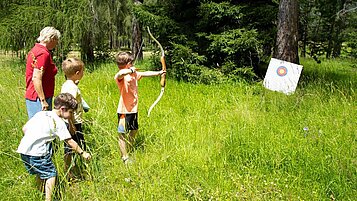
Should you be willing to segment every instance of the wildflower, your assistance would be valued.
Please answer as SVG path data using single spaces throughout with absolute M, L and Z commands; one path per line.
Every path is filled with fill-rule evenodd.
M 304 136 L 304 137 L 308 137 L 307 136 L 309 129 L 308 127 L 304 127 L 303 130 L 305 131 Z

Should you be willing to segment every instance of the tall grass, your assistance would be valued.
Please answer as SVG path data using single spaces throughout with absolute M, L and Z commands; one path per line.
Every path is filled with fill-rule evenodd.
M 73 184 L 67 183 L 64 178 L 62 155 L 64 151 L 60 150 L 56 153 L 55 160 L 59 173 L 57 196 L 59 200 L 305 200 L 357 200 L 357 175 L 356 90 L 357 84 L 356 69 L 353 65 L 353 61 L 337 60 L 330 60 L 317 64 L 310 60 L 302 60 L 304 68 L 296 93 L 289 96 L 263 89 L 262 84 L 229 83 L 218 85 L 196 85 L 168 80 L 164 96 L 148 118 L 147 111 L 158 95 L 160 88 L 158 78 L 143 78 L 139 83 L 140 104 L 139 109 L 139 121 L 140 131 L 132 154 L 135 160 L 134 165 L 126 166 L 121 162 L 118 146 L 116 129 L 117 123 L 116 109 L 119 95 L 113 76 L 117 69 L 113 64 L 104 64 L 94 71 L 86 73 L 80 84 L 83 96 L 90 105 L 92 110 L 85 114 L 86 124 L 86 139 L 94 160 L 86 164 L 87 179 Z M 28 176 L 15 150 L 22 136 L 21 129 L 27 118 L 24 100 L 24 65 L 13 61 L 3 60 L 0 64 L 1 71 L 0 90 L 1 94 L 0 111 L 0 149 L 0 197 L 5 200 L 42 200 L 41 194 L 36 191 L 32 177 Z M 57 77 L 56 91 L 58 92 L 64 80 L 62 72 Z

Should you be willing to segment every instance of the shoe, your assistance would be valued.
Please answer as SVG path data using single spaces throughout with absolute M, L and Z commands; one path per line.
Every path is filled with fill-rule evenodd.
M 132 161 L 130 157 L 129 159 L 128 155 L 127 157 L 123 157 L 122 160 L 125 165 L 129 165 L 133 163 L 133 159 Z

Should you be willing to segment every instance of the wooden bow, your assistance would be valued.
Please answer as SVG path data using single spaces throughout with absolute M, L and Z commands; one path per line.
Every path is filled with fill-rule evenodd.
M 160 84 L 161 86 L 161 90 L 160 94 L 153 104 L 151 106 L 148 111 L 148 115 L 149 117 L 152 110 L 155 106 L 160 100 L 163 95 L 165 90 L 166 80 L 166 73 L 163 73 L 161 76 Z M 164 50 L 162 46 L 159 42 L 151 33 L 149 27 L 147 27 L 148 32 L 151 38 L 157 43 L 161 50 L 161 59 L 162 71 L 166 71 L 165 55 Z

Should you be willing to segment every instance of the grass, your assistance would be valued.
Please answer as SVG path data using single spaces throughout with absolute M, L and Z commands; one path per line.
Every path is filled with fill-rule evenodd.
M 136 162 L 127 168 L 121 161 L 117 141 L 116 127 L 117 121 L 116 110 L 119 94 L 113 78 L 117 68 L 112 64 L 103 64 L 96 71 L 86 73 L 80 85 L 84 97 L 92 108 L 86 115 L 86 139 L 94 160 L 86 164 L 88 176 L 86 180 L 69 185 L 64 179 L 62 149 L 55 154 L 55 162 L 60 175 L 56 195 L 59 200 L 357 200 L 357 144 L 356 121 L 357 111 L 356 92 L 357 86 L 355 61 L 339 60 L 328 60 L 319 65 L 308 59 L 302 59 L 303 71 L 296 93 L 289 96 L 264 89 L 261 84 L 230 83 L 218 85 L 196 85 L 168 80 L 165 95 L 147 118 L 147 111 L 158 95 L 160 88 L 158 78 L 145 78 L 139 82 L 140 103 L 139 110 L 139 121 L 140 131 L 133 153 Z M 15 151 L 22 137 L 21 128 L 27 119 L 24 98 L 24 65 L 13 59 L 0 58 L 0 90 L 1 94 L 0 111 L 0 197 L 4 200 L 39 200 L 43 197 L 36 191 L 33 177 L 28 176 L 18 155 Z M 56 95 L 64 81 L 63 73 L 57 75 Z M 138 64 L 139 68 L 147 64 Z

